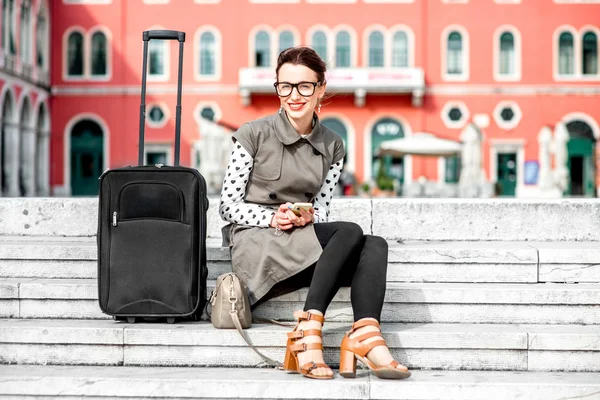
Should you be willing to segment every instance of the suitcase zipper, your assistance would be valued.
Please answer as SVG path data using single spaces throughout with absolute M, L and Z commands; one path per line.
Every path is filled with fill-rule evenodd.
M 117 225 L 117 212 L 115 212 L 117 211 L 113 212 L 113 219 L 112 224 L 115 228 Z

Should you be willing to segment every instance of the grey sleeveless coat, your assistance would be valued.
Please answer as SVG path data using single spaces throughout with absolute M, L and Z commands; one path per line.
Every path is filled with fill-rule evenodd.
M 336 133 L 320 124 L 316 116 L 313 130 L 307 138 L 302 138 L 291 125 L 284 111 L 267 117 L 244 124 L 233 136 L 233 140 L 242 145 L 254 159 L 254 165 L 246 186 L 245 202 L 277 207 L 285 202 L 312 202 L 319 191 L 332 164 L 343 159 L 344 151 L 342 138 Z M 317 261 L 322 252 L 312 224 L 302 227 L 296 227 L 284 232 L 281 236 L 276 236 L 273 228 L 229 224 L 222 228 L 223 238 L 223 246 L 231 246 L 232 268 L 248 286 L 250 294 L 250 300 L 253 305 L 277 283 L 300 272 Z

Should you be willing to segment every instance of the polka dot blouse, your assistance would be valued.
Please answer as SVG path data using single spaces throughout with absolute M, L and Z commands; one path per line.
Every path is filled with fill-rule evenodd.
M 221 193 L 219 212 L 222 219 L 234 224 L 268 227 L 279 206 L 264 206 L 244 201 L 248 179 L 253 168 L 253 160 L 249 153 L 237 142 L 230 157 Z M 334 189 L 338 182 L 343 165 L 342 160 L 331 165 L 325 180 L 316 196 L 312 202 L 315 210 L 314 223 L 327 222 L 329 215 L 329 209 Z

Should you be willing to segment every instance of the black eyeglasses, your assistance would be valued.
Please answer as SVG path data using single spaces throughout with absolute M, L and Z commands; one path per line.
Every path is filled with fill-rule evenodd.
M 317 86 L 321 86 L 323 82 L 308 82 L 305 81 L 294 84 L 287 82 L 275 82 L 274 85 L 277 95 L 281 97 L 286 97 L 291 95 L 294 88 L 296 88 L 299 94 L 306 97 L 313 95 Z

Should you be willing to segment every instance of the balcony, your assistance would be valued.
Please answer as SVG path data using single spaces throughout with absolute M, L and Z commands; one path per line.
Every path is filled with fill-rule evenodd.
M 367 93 L 375 94 L 412 94 L 412 104 L 416 107 L 421 106 L 425 87 L 423 70 L 419 68 L 333 68 L 326 75 L 327 83 L 327 90 L 334 93 L 354 93 L 355 106 L 364 107 Z M 239 91 L 244 105 L 251 105 L 251 94 L 274 93 L 273 85 L 275 78 L 273 68 L 244 68 L 239 70 Z

